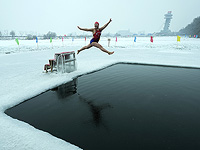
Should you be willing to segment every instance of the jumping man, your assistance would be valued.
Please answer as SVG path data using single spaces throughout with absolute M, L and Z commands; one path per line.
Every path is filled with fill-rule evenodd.
M 82 50 L 88 49 L 94 46 L 98 48 L 104 52 L 108 53 L 110 55 L 114 53 L 114 51 L 112 52 L 110 52 L 105 49 L 98 43 L 101 35 L 101 31 L 103 31 L 108 25 L 112 20 L 110 19 L 108 23 L 106 23 L 103 27 L 99 28 L 99 24 L 100 23 L 96 22 L 95 21 L 94 28 L 89 29 L 83 28 L 79 28 L 81 27 L 77 26 L 80 30 L 87 31 L 89 31 L 93 33 L 93 38 L 91 40 L 89 45 L 83 47 L 79 50 L 78 50 L 77 54 L 79 54 L 79 52 L 84 51 Z

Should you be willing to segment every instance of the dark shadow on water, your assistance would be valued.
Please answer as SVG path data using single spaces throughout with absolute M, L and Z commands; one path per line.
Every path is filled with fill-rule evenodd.
M 79 95 L 79 97 L 80 101 L 81 101 L 88 106 L 89 109 L 92 115 L 92 119 L 91 121 L 87 121 L 92 124 L 94 124 L 96 127 L 100 127 L 102 125 L 106 130 L 110 130 L 109 129 L 104 122 L 103 119 L 102 111 L 106 109 L 112 108 L 110 104 L 106 103 L 108 104 L 96 105 L 95 104 L 93 101 L 89 100 L 86 99 Z

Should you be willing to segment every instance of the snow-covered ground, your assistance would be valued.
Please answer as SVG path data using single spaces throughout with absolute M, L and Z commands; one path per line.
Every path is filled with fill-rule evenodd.
M 67 142 L 57 138 L 47 133 L 37 129 L 24 122 L 19 121 L 8 116 L 3 112 L 7 109 L 15 105 L 41 93 L 47 90 L 69 81 L 73 78 L 86 73 L 103 68 L 110 65 L 120 62 L 131 63 L 156 64 L 160 65 L 181 66 L 200 68 L 200 39 L 182 38 L 180 43 L 176 43 L 176 37 L 154 37 L 154 43 L 152 44 L 149 37 L 138 37 L 136 43 L 133 43 L 133 38 L 118 38 L 118 42 L 115 44 L 115 38 L 111 39 L 111 46 L 107 47 L 107 39 L 103 38 L 99 41 L 103 46 L 110 51 L 115 51 L 114 55 L 108 55 L 95 48 L 90 49 L 82 52 L 76 57 L 77 59 L 78 68 L 76 72 L 62 74 L 52 73 L 43 73 L 44 64 L 48 63 L 48 60 L 54 57 L 54 53 L 68 51 L 76 51 L 89 42 L 88 38 L 85 44 L 84 39 L 74 39 L 73 43 L 71 39 L 65 39 L 63 43 L 61 39 L 53 40 L 53 47 L 49 40 L 39 40 L 38 49 L 35 41 L 19 40 L 20 43 L 19 48 L 14 40 L 0 40 L 0 96 L 0 149 L 7 150 L 20 150 L 24 149 L 31 150 L 41 150 L 39 149 L 52 150 L 58 149 L 61 150 L 78 150 L 79 148 Z

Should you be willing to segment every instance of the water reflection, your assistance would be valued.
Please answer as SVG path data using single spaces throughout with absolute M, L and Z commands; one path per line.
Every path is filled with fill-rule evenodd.
M 82 96 L 81 95 L 81 94 L 76 91 L 78 91 L 77 87 L 78 83 L 78 79 L 76 78 L 71 81 L 56 88 L 52 89 L 52 91 L 55 91 L 57 95 L 59 100 L 66 100 L 71 99 L 67 97 L 77 94 L 79 100 L 83 103 L 87 105 L 90 111 L 92 116 L 92 120 L 86 121 L 93 124 L 97 127 L 100 127 L 101 125 L 107 129 L 109 128 L 105 125 L 105 122 L 103 118 L 103 112 L 105 109 L 109 109 L 113 107 L 108 103 L 102 104 L 95 104 L 95 100 L 88 99 Z
M 70 96 L 77 93 L 77 79 L 78 78 L 74 79 L 71 81 L 67 83 L 57 87 L 53 89 L 52 90 L 52 91 L 56 91 L 56 93 L 58 97 L 58 99 L 65 99 Z

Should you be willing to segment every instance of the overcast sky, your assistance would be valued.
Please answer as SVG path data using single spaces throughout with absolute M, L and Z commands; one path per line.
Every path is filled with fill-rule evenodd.
M 67 34 L 74 32 L 81 34 L 82 32 L 77 29 L 77 24 L 81 27 L 90 28 L 94 26 L 94 22 L 98 21 L 101 27 L 103 25 L 112 17 L 112 22 L 104 32 L 107 33 L 115 33 L 120 30 L 125 30 L 130 29 L 131 32 L 136 33 L 143 31 L 146 33 L 159 32 L 163 27 L 164 21 L 164 16 L 168 11 L 172 11 L 173 17 L 170 27 L 171 31 L 177 31 L 193 21 L 194 18 L 200 16 L 200 0 L 0 0 L 0 31 L 8 30 L 21 31 L 33 31 L 39 33 L 46 33 L 49 31 L 55 32 L 59 35 Z

